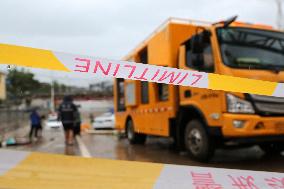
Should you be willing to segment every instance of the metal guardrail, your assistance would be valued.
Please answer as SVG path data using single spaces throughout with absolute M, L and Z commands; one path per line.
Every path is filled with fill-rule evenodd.
M 0 109 L 0 131 L 1 135 L 4 135 L 6 133 L 19 128 L 22 126 L 27 125 L 29 122 L 29 116 L 28 112 L 20 110 L 13 110 L 6 108 L 4 109 Z
M 20 129 L 25 128 L 30 125 L 30 120 L 29 115 L 30 117 L 30 111 L 26 110 L 19 110 L 8 107 L 4 108 L 0 108 L 0 142 L 4 139 L 11 135 L 13 135 L 14 132 Z M 47 115 L 48 110 L 44 109 L 40 109 L 39 112 L 40 115 Z

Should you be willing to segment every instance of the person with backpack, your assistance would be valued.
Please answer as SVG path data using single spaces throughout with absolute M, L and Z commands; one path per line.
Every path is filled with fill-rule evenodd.
M 65 134 L 65 143 L 68 145 L 73 145 L 74 141 L 74 137 L 73 130 L 76 123 L 76 117 L 77 111 L 78 111 L 76 106 L 73 102 L 73 100 L 71 96 L 65 96 L 62 103 L 60 104 L 58 114 L 58 119 L 61 120 L 62 124 L 64 128 Z

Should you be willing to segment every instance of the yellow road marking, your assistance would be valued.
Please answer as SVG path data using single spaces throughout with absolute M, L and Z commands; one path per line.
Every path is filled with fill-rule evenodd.
M 82 140 L 80 136 L 76 135 L 76 137 L 75 137 L 79 147 L 80 152 L 82 157 L 92 157 L 86 146 Z
M 75 157 L 59 155 L 52 155 L 37 153 L 33 153 L 29 156 L 18 165 L 0 177 L 0 187 L 4 188 L 27 189 L 54 189 L 58 188 L 63 189 L 81 189 L 98 188 L 102 189 L 131 188 L 143 189 L 152 188 L 160 174 L 163 167 L 163 164 L 158 164 L 112 160 L 87 158 Z

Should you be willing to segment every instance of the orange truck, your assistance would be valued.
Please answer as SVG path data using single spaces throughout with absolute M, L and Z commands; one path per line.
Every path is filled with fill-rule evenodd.
M 201 161 L 208 161 L 212 156 L 216 148 L 231 145 L 253 145 L 257 144 L 265 151 L 280 153 L 284 148 L 284 98 L 265 96 L 243 93 L 238 93 L 196 88 L 122 79 L 117 78 L 114 85 L 115 125 L 118 130 L 125 131 L 127 137 L 131 144 L 144 143 L 147 135 L 153 135 L 173 138 L 176 147 L 180 150 L 187 150 L 192 158 Z M 227 20 L 215 23 L 170 18 L 135 49 L 124 58 L 124 60 L 143 63 L 189 70 L 195 70 L 205 72 L 278 82 L 284 82 L 284 33 L 265 25 L 235 22 L 236 16 Z M 239 83 L 232 83 L 233 86 Z

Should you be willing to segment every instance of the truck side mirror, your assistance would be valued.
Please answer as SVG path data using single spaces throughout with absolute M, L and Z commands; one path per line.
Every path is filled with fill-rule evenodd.
M 190 63 L 193 67 L 198 68 L 202 67 L 204 65 L 203 54 L 204 49 L 203 40 L 203 33 L 195 35 L 192 37 L 191 48 L 191 52 Z
M 210 43 L 210 38 L 211 34 L 210 31 L 206 30 L 204 30 L 204 31 L 200 33 L 195 35 L 192 37 L 191 50 L 192 54 L 191 55 L 191 63 L 194 67 L 198 68 L 202 68 L 204 65 L 204 61 L 203 52 L 205 47 L 208 42 Z
M 195 53 L 194 55 L 194 52 L 191 56 L 191 63 L 193 67 L 198 68 L 202 68 L 204 66 L 204 62 L 203 53 Z
M 202 37 L 203 38 L 201 34 L 197 34 L 193 36 L 191 40 L 192 40 L 191 43 L 191 52 L 194 54 L 199 54 L 203 52 L 203 41 Z
M 204 64 L 203 53 L 193 53 L 191 49 L 188 47 L 186 46 L 190 44 L 191 43 L 187 43 L 187 44 L 180 46 L 179 51 L 179 66 L 180 68 L 189 67 L 199 68 L 203 66 Z
M 203 53 L 204 48 L 204 44 L 206 44 L 211 41 L 210 40 L 211 32 L 207 30 L 204 30 L 203 32 L 196 34 L 193 36 L 192 37 L 192 41 L 191 45 L 192 53 L 196 54 Z

